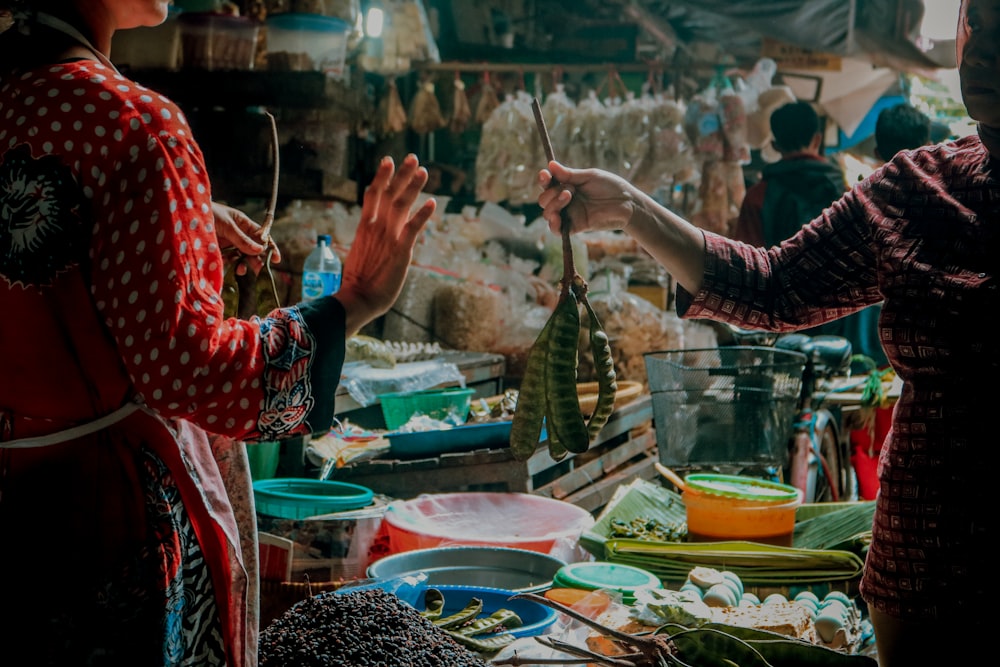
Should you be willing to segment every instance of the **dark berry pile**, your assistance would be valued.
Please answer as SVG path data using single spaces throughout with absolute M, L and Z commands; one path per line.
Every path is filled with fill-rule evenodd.
M 417 610 L 399 600 L 396 596 L 379 589 L 368 589 L 337 594 L 333 592 L 319 594 L 297 603 L 263 630 L 260 637 L 258 667 L 487 667 L 487 663 L 477 654 L 455 642 L 448 634 L 421 616 Z

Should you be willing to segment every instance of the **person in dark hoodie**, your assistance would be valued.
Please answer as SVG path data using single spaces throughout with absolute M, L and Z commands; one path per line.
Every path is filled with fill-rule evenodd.
M 821 154 L 822 140 L 819 117 L 810 102 L 796 101 L 781 106 L 771 114 L 772 147 L 780 156 L 779 160 L 763 167 L 761 180 L 747 189 L 733 235 L 735 239 L 758 246 L 771 247 L 790 237 L 846 191 L 848 186 L 843 171 Z

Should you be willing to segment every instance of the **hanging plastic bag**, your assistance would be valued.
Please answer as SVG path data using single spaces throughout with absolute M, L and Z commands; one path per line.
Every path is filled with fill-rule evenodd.
M 489 73 L 484 73 L 481 89 L 481 94 L 478 100 L 474 118 L 476 123 L 482 125 L 489 119 L 495 109 L 500 106 L 500 101 L 495 87 L 491 81 Z
M 418 134 L 427 134 L 447 126 L 448 122 L 443 116 L 439 102 L 435 94 L 435 86 L 433 81 L 428 80 L 421 83 L 411 103 L 408 116 L 411 129 Z
M 378 113 L 378 130 L 384 136 L 396 134 L 405 130 L 408 120 L 406 110 L 401 100 L 395 80 L 390 77 L 385 94 L 379 102 Z
M 450 116 L 449 127 L 452 132 L 458 134 L 464 132 L 467 128 L 472 116 L 472 112 L 466 92 L 466 86 L 457 72 L 456 73 L 454 83 L 454 90 L 452 106 L 452 111 Z

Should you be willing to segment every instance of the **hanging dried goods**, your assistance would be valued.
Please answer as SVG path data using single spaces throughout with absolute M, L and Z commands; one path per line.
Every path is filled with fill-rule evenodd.
M 440 103 L 435 94 L 435 85 L 432 81 L 428 80 L 421 83 L 411 103 L 408 116 L 410 128 L 418 134 L 427 134 L 445 127 L 448 123 L 441 112 Z
M 499 96 L 495 87 L 491 81 L 488 71 L 483 77 L 480 96 L 477 102 L 474 118 L 476 123 L 482 125 L 488 120 L 493 112 L 500 104 Z
M 394 79 L 389 79 L 385 94 L 379 103 L 378 114 L 378 129 L 382 135 L 391 135 L 399 133 L 406 129 L 408 119 L 406 110 L 402 102 Z
M 466 86 L 457 73 L 454 82 L 454 90 L 452 104 L 452 109 L 449 121 L 449 129 L 454 133 L 460 133 L 466 130 L 472 117 L 472 113 L 466 91 Z

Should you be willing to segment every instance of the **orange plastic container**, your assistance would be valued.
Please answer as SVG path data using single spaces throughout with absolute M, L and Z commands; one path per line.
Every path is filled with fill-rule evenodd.
M 685 505 L 689 540 L 694 542 L 703 541 L 745 540 L 791 547 L 797 508 L 801 505 L 801 495 L 792 501 L 777 503 L 770 503 L 698 492 L 689 490 L 683 493 L 682 500 Z

